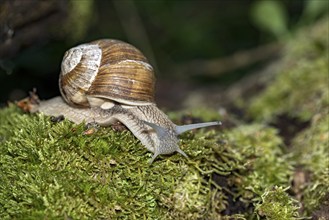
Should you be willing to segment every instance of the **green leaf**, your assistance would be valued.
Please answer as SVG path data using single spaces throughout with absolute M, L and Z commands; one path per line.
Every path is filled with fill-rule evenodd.
M 255 24 L 258 28 L 263 30 L 272 34 L 277 38 L 281 38 L 287 34 L 287 18 L 286 11 L 284 7 L 280 1 L 276 1 L 269 0 L 265 1 L 257 1 L 253 7 L 252 8 L 251 13 L 252 19 Z
M 312 21 L 320 15 L 328 10 L 329 3 L 328 1 L 316 0 L 310 0 L 312 1 L 307 1 L 305 7 L 304 12 L 302 18 L 302 20 L 306 20 L 308 22 Z

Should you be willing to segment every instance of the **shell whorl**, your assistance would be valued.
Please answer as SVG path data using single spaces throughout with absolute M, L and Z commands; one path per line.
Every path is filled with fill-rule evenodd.
M 60 90 L 65 101 L 71 105 L 84 106 L 89 106 L 88 101 L 85 94 L 89 89 L 97 74 L 100 65 L 102 54 L 101 48 L 96 44 L 82 44 L 67 51 L 64 56 L 61 67 L 61 72 L 59 80 L 60 86 Z
M 80 45 L 67 51 L 62 62 L 61 72 L 59 81 L 61 94 L 66 102 L 74 106 L 89 107 L 88 97 L 98 98 L 106 100 L 112 100 L 121 103 L 132 105 L 144 105 L 154 102 L 154 96 L 155 78 L 152 67 L 148 62 L 144 55 L 137 49 L 131 45 L 117 40 L 113 40 L 103 39 Z

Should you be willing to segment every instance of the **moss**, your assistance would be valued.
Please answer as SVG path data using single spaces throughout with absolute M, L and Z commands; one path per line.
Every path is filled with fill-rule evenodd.
M 282 142 L 275 129 L 270 127 L 265 127 L 262 125 L 254 124 L 256 125 L 241 126 L 228 132 L 228 141 L 234 145 L 230 147 L 236 152 L 235 158 L 237 158 L 240 164 L 236 167 L 243 167 L 242 170 L 243 179 L 239 180 L 240 184 L 239 185 L 242 195 L 246 198 L 248 198 L 248 192 L 251 191 L 257 195 L 262 195 L 265 189 L 277 185 L 289 186 L 289 177 L 292 173 L 293 168 L 289 163 L 290 155 L 284 154 L 282 150 L 281 151 Z M 246 188 L 249 191 L 244 191 Z
M 303 200 L 306 213 L 310 214 L 323 203 L 323 199 L 329 194 L 329 133 L 329 115 L 327 110 L 314 116 L 310 127 L 299 134 L 296 137 L 293 142 L 293 150 L 299 165 L 303 167 L 304 172 L 307 173 L 308 178 L 305 181 L 300 187 L 303 194 Z
M 75 219 L 94 218 L 124 218 L 137 219 L 144 218 L 159 219 L 162 215 L 171 218 L 181 216 L 194 219 L 212 214 L 211 203 L 209 199 L 213 197 L 212 185 L 210 181 L 205 181 L 218 169 L 209 162 L 216 160 L 212 154 L 212 147 L 219 145 L 210 139 L 190 140 L 190 134 L 185 135 L 182 147 L 194 161 L 189 161 L 177 154 L 169 157 L 162 157 L 150 166 L 148 162 L 151 155 L 129 131 L 121 132 L 116 132 L 109 128 L 103 128 L 91 135 L 84 135 L 85 129 L 83 125 L 75 125 L 65 120 L 59 123 L 52 123 L 50 119 L 41 115 L 31 115 L 23 114 L 12 105 L 0 111 L 0 151 L 1 157 L 0 178 L 0 219 L 51 218 L 70 218 Z M 206 133 L 202 136 L 207 137 Z
M 248 111 L 252 119 L 265 122 L 277 122 L 271 124 L 276 124 L 280 126 L 282 136 L 287 136 L 287 127 L 292 127 L 296 130 L 289 133 L 289 147 L 288 151 L 293 156 L 289 158 L 295 170 L 292 179 L 293 183 L 292 188 L 293 194 L 304 204 L 300 212 L 304 211 L 304 215 L 310 216 L 317 210 L 321 210 L 321 204 L 327 202 L 327 196 L 329 193 L 329 158 L 328 154 L 329 150 L 329 118 L 328 114 L 329 104 L 329 89 L 328 84 L 329 80 L 328 67 L 328 50 L 329 46 L 328 35 L 328 17 L 315 25 L 307 29 L 300 32 L 293 41 L 287 43 L 283 58 L 281 64 L 281 69 L 273 80 L 259 95 L 252 100 L 248 108 Z M 285 119 L 295 119 L 293 120 L 287 120 L 282 124 L 277 123 L 281 115 Z M 303 122 L 308 123 L 296 123 L 296 119 Z M 295 125 L 290 124 L 295 121 Z M 296 127 L 298 124 L 300 128 Z
M 252 125 L 245 125 L 226 132 L 228 139 L 228 143 L 230 143 L 229 154 L 232 157 L 230 161 L 226 161 L 227 166 L 232 167 L 232 174 L 228 179 L 230 192 L 233 196 L 234 201 L 240 201 L 244 203 L 245 209 L 249 216 L 259 215 L 258 213 L 254 213 L 254 209 L 250 209 L 250 206 L 255 206 L 262 201 L 263 197 L 262 195 L 269 189 L 277 186 L 282 187 L 286 187 L 290 185 L 290 180 L 293 170 L 291 158 L 291 155 L 284 153 L 281 149 L 282 145 L 282 140 L 278 135 L 276 129 L 258 124 L 254 124 Z M 288 202 L 286 205 L 283 201 L 282 206 L 282 210 L 289 206 Z
M 151 165 L 147 164 L 151 155 L 129 131 L 118 132 L 109 128 L 101 128 L 95 133 L 86 133 L 84 124 L 76 125 L 66 120 L 56 123 L 40 114 L 23 114 L 14 104 L 0 110 L 0 219 L 178 219 L 299 219 L 297 209 L 302 206 L 305 213 L 301 216 L 326 216 L 324 204 L 328 204 L 329 187 L 328 170 L 328 142 L 329 136 L 328 95 L 325 48 L 328 42 L 324 41 L 323 30 L 321 23 L 306 35 L 311 37 L 312 43 L 305 46 L 306 38 L 302 35 L 288 46 L 283 69 L 263 93 L 254 99 L 247 110 L 255 121 L 248 124 L 239 123 L 235 128 L 224 130 L 202 129 L 181 135 L 181 148 L 190 156 L 189 160 L 178 154 L 167 156 L 161 156 Z M 311 121 L 306 128 L 291 139 L 289 150 L 285 145 L 278 129 L 259 121 L 272 121 L 280 114 Z M 218 112 L 204 110 L 190 111 L 186 120 L 207 120 L 218 119 Z M 296 175 L 299 168 L 306 178 L 297 185 Z M 175 112 L 170 116 L 177 121 L 187 112 Z
M 148 162 L 151 155 L 129 131 L 119 132 L 104 127 L 91 135 L 86 135 L 84 125 L 75 125 L 66 120 L 54 124 L 49 118 L 39 114 L 35 115 L 22 114 L 14 105 L 0 110 L 0 149 L 1 159 L 0 176 L 0 215 L 1 219 L 70 218 L 75 219 L 94 218 L 121 218 L 138 219 L 142 218 L 159 219 L 181 219 L 218 218 L 219 214 L 224 219 L 245 219 L 255 215 L 254 208 L 267 188 L 275 186 L 287 186 L 291 169 L 287 158 L 280 149 L 282 142 L 275 129 L 256 125 L 247 125 L 222 133 L 213 129 L 187 133 L 181 136 L 181 146 L 191 159 L 188 160 L 180 155 L 162 156 L 150 166 Z
M 293 118 L 296 117 L 303 121 L 308 120 L 321 109 L 329 106 L 329 100 L 328 83 L 329 79 L 328 71 L 327 48 L 329 48 L 329 43 L 327 38 L 328 34 L 328 21 L 327 19 L 311 28 L 300 33 L 293 42 L 289 42 L 284 52 L 284 56 L 281 69 L 274 80 L 263 92 L 252 100 L 248 111 L 252 118 L 259 120 L 274 121 L 276 116 L 286 114 Z
M 275 187 L 272 189 L 267 189 L 263 195 L 262 196 L 262 200 L 260 204 L 258 205 L 256 209 L 260 216 L 264 216 L 268 219 L 275 220 L 291 220 L 296 219 L 299 217 L 298 210 L 300 208 L 298 202 L 290 197 L 286 191 L 289 188 Z

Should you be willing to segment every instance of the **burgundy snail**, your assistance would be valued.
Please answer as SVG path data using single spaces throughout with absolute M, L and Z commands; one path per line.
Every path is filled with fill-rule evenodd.
M 125 125 L 141 142 L 148 150 L 155 153 L 149 163 L 152 163 L 158 155 L 178 152 L 186 157 L 188 156 L 178 147 L 178 135 L 184 132 L 192 129 L 215 125 L 220 125 L 219 121 L 178 126 L 171 121 L 162 111 L 158 109 L 154 101 L 155 79 L 153 68 L 143 54 L 135 47 L 127 43 L 118 40 L 106 39 L 102 39 L 74 47 L 67 51 L 64 56 L 61 66 L 61 71 L 59 79 L 59 86 L 62 97 L 56 97 L 46 101 L 42 101 L 33 106 L 32 112 L 41 112 L 46 115 L 57 116 L 62 115 L 69 120 L 75 123 L 95 123 L 102 126 L 107 126 L 119 121 Z

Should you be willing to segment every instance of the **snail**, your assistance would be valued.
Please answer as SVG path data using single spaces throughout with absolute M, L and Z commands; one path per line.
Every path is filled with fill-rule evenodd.
M 185 125 L 180 126 L 173 123 L 164 112 L 158 109 L 154 101 L 155 79 L 153 68 L 143 54 L 135 47 L 127 43 L 118 40 L 108 39 L 103 39 L 79 45 L 70 49 L 65 53 L 61 66 L 61 70 L 59 80 L 59 84 L 61 96 L 56 97 L 48 100 L 35 102 L 31 107 L 31 112 L 40 112 L 52 116 L 58 116 L 62 115 L 67 119 L 75 123 L 95 123 L 101 126 L 108 126 L 118 121 L 124 124 L 141 142 L 148 150 L 154 153 L 150 161 L 151 164 L 160 154 L 169 154 L 177 152 L 186 157 L 188 156 L 178 147 L 178 135 L 188 130 L 215 125 L 219 125 L 220 121 Z

